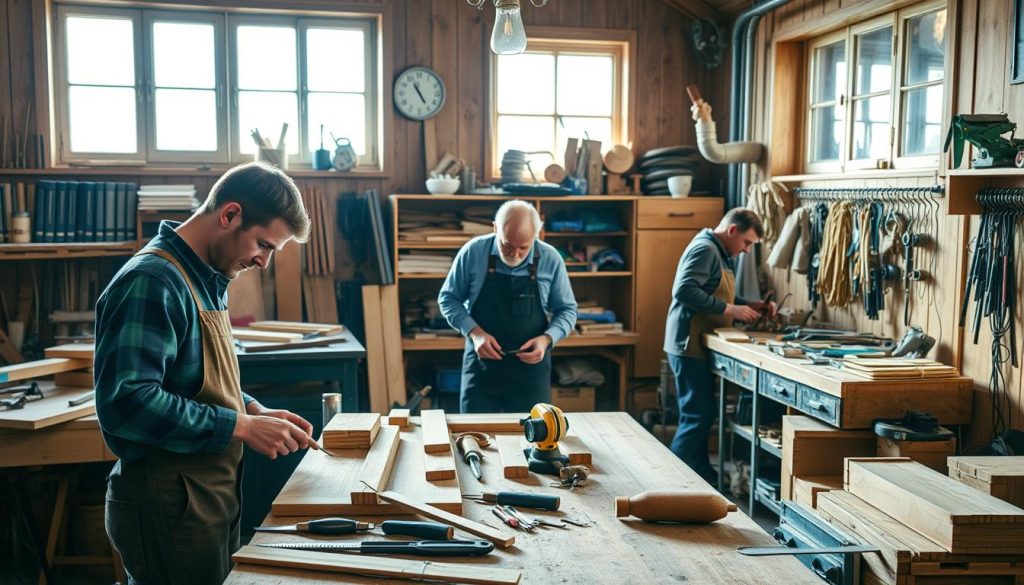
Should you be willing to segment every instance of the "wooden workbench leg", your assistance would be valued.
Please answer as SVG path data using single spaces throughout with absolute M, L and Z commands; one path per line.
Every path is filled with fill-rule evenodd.
M 718 472 L 717 490 L 724 493 L 724 477 L 725 473 L 724 464 L 725 459 L 724 454 L 725 442 L 726 410 L 726 390 L 724 378 L 717 376 L 718 382 L 719 403 L 718 408 L 718 445 L 717 450 Z
M 39 585 L 47 585 L 46 572 L 47 569 L 52 571 L 53 565 L 52 561 L 55 555 L 60 530 L 65 513 L 65 509 L 68 497 L 69 485 L 69 479 L 67 475 L 62 475 L 58 481 L 58 489 L 54 505 L 54 509 L 50 525 L 45 552 L 45 559 L 46 567 L 40 572 L 39 579 Z
M 749 486 L 749 507 L 748 514 L 753 518 L 756 499 L 756 478 L 758 477 L 759 465 L 759 447 L 758 443 L 759 411 L 759 395 L 755 388 L 752 392 L 752 420 L 751 452 Z

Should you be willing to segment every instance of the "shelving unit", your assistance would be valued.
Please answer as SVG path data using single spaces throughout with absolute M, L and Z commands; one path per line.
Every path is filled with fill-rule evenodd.
M 28 243 L 24 244 L 12 243 L 0 244 L 0 261 L 25 260 L 66 260 L 70 259 L 127 256 L 134 254 L 139 248 L 137 241 L 127 241 L 125 242 L 95 242 L 73 243 Z
M 986 187 L 1024 187 L 1024 170 L 1013 167 L 999 167 L 997 168 L 962 169 L 952 169 L 948 171 L 946 187 L 948 202 L 948 213 L 952 215 L 975 215 L 981 213 L 981 209 L 976 200 L 977 192 Z

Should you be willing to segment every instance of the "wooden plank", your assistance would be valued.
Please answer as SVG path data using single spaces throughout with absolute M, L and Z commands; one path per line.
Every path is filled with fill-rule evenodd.
M 1024 456 L 987 456 L 971 457 L 948 457 L 948 471 L 951 478 L 1015 505 L 1024 508 Z
M 78 406 L 69 406 L 68 400 L 80 397 L 83 393 L 81 388 L 57 388 L 53 382 L 43 381 L 38 384 L 45 397 L 43 399 L 26 403 L 22 409 L 12 410 L 0 410 L 0 428 L 28 430 L 41 429 L 95 413 L 95 403 L 92 399 Z
M 398 427 L 388 425 L 380 427 L 378 436 L 364 458 L 364 467 L 357 476 L 350 498 L 353 504 L 378 504 L 378 499 L 373 490 L 385 490 L 395 464 L 398 449 L 400 444 Z
M 92 364 L 92 360 L 61 358 L 50 358 L 0 367 L 0 383 L 5 383 L 31 379 L 50 375 L 62 372 L 67 372 L 89 368 Z
M 495 438 L 500 460 L 503 470 L 503 476 L 507 479 L 518 479 L 530 477 L 526 458 L 523 450 L 526 446 L 525 438 L 521 435 L 496 435 Z
M 944 474 L 948 471 L 947 458 L 956 453 L 956 438 L 943 441 L 899 441 L 883 438 L 877 438 L 876 455 L 882 457 L 907 457 L 940 473 Z
M 337 301 L 334 286 L 334 279 L 333 275 L 325 275 L 321 276 L 306 276 L 314 292 L 316 320 L 321 321 L 338 323 Z
M 95 347 L 94 343 L 71 343 L 52 347 L 44 349 L 44 356 L 48 358 L 69 358 L 93 360 Z
M 570 465 L 592 465 L 592 454 L 588 448 L 584 445 L 578 436 L 572 434 L 566 436 L 560 443 L 560 448 L 563 453 L 568 456 Z
M 0 356 L 9 364 L 22 363 L 24 359 L 19 350 L 13 343 L 3 329 L 0 329 Z
M 362 291 L 364 325 L 369 392 L 370 410 L 379 413 L 387 412 L 390 407 L 388 396 L 385 351 L 380 306 L 380 285 L 364 285 Z
M 387 381 L 387 390 L 388 402 L 392 404 L 396 403 L 403 404 L 407 401 L 407 394 L 405 372 L 402 351 L 401 311 L 398 293 L 398 284 L 380 286 L 381 327 L 383 334 Z
M 846 490 L 943 546 L 947 551 L 960 553 L 1024 554 L 1024 510 L 980 492 L 906 458 L 865 459 L 849 458 L 846 462 L 844 481 Z
M 454 448 L 449 447 L 448 451 L 440 452 L 424 452 L 424 462 L 425 478 L 429 481 L 440 481 L 456 479 L 456 465 L 455 452 Z
M 247 544 L 231 556 L 235 562 L 277 567 L 303 569 L 320 573 L 338 573 L 409 580 L 425 580 L 458 583 L 513 585 L 519 583 L 521 571 L 488 567 L 477 564 L 457 564 L 418 560 L 411 560 L 311 551 L 265 548 Z
M 486 525 L 448 512 L 394 491 L 388 491 L 380 494 L 380 498 L 388 502 L 404 508 L 422 516 L 453 526 L 458 529 L 491 541 L 500 548 L 510 548 L 515 542 L 515 537 Z
M 388 415 L 388 424 L 397 426 L 402 429 L 407 429 L 410 425 L 410 409 L 403 409 L 393 408 Z
M 422 410 L 420 423 L 423 433 L 423 444 L 424 452 L 429 453 L 442 453 L 447 451 L 451 451 L 451 441 L 450 432 L 446 420 L 444 410 Z
M 251 269 L 242 272 L 228 284 L 228 313 L 234 319 L 249 317 L 259 320 L 264 319 L 266 315 L 261 270 Z
M 93 373 L 88 371 L 83 371 L 79 372 L 65 372 L 54 374 L 54 382 L 57 387 L 82 388 L 93 388 L 94 384 Z
M 283 320 L 302 321 L 301 273 L 300 244 L 291 239 L 285 245 L 281 251 L 277 252 L 274 272 L 276 297 L 276 319 Z
M 112 461 L 118 459 L 105 446 L 95 415 L 88 415 L 75 420 L 28 432 L 21 430 L 0 430 L 0 442 L 4 447 L 0 452 L 0 468 Z
M 344 326 L 339 324 L 321 323 L 287 322 L 289 321 L 262 320 L 253 322 L 248 325 L 249 329 L 303 334 L 316 333 L 320 335 L 330 335 L 341 333 L 345 330 Z
M 361 448 L 370 449 L 380 430 L 380 413 L 359 413 L 357 414 L 337 414 L 328 422 L 323 432 L 323 446 L 328 449 Z
M 876 442 L 877 438 L 872 431 L 843 431 L 827 425 L 807 416 L 799 415 L 787 415 L 783 417 L 782 448 L 781 499 L 794 500 L 792 481 L 793 476 L 843 476 L 845 457 L 869 457 L 875 454 Z
M 319 451 L 308 451 L 272 504 L 272 511 L 275 516 L 321 516 L 400 515 L 408 513 L 404 509 L 387 503 L 359 504 L 352 502 L 351 495 L 357 491 L 358 479 L 366 464 L 368 449 L 332 449 L 333 457 Z M 425 481 L 421 429 L 414 425 L 406 432 L 399 433 L 399 445 L 387 488 L 413 497 L 454 514 L 463 514 L 463 500 L 458 481 L 431 482 Z
M 446 95 L 446 103 L 437 116 L 431 119 L 436 131 L 436 152 L 458 152 L 458 130 L 460 122 L 460 95 L 457 89 L 459 76 L 458 67 L 458 13 L 463 7 L 447 0 L 431 0 L 431 18 L 429 22 L 431 27 L 432 67 L 447 82 L 453 83 Z M 420 26 L 428 24 L 424 21 Z
M 519 421 L 523 418 L 528 416 L 528 413 L 497 413 L 493 414 L 447 414 L 446 419 L 450 432 L 455 433 L 473 431 L 489 433 L 497 433 L 522 432 L 523 428 Z
M 232 338 L 242 341 L 255 341 L 275 343 L 285 343 L 285 344 L 302 340 L 302 334 L 267 331 L 253 330 L 245 328 L 232 328 Z
M 819 493 L 834 490 L 841 490 L 843 486 L 843 477 L 838 475 L 836 476 L 809 476 L 801 477 L 797 476 L 793 477 L 793 496 L 792 500 L 811 508 L 816 508 Z

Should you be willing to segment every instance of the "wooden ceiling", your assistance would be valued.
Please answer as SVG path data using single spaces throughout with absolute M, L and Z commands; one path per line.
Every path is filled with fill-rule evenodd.
M 753 0 L 663 0 L 667 3 L 686 15 L 693 18 L 701 18 L 706 17 L 715 18 L 730 17 L 753 5 Z

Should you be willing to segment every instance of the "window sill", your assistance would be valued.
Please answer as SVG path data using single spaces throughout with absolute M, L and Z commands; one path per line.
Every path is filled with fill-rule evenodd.
M 884 169 L 854 170 L 843 173 L 837 172 L 831 172 L 774 176 L 770 179 L 781 183 L 798 183 L 818 181 L 825 181 L 871 179 L 918 178 L 934 178 L 939 171 L 934 168 L 923 168 L 921 169 Z
M 42 169 L 0 168 L 0 176 L 113 176 L 195 176 L 218 177 L 234 166 L 219 166 L 212 168 L 139 166 L 99 166 L 60 166 Z M 285 173 L 294 178 L 347 179 L 387 179 L 391 176 L 383 171 L 364 171 L 340 173 L 332 170 L 322 171 L 308 169 L 288 169 Z

